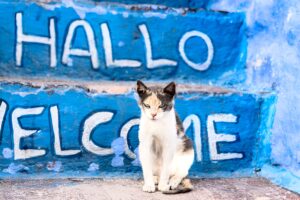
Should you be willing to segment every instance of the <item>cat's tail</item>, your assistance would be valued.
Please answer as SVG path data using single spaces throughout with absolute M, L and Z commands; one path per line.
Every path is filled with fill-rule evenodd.
M 184 178 L 178 186 L 177 188 L 171 190 L 165 191 L 164 190 L 163 194 L 176 194 L 189 192 L 193 190 L 193 185 L 191 183 L 190 179 L 186 178 Z

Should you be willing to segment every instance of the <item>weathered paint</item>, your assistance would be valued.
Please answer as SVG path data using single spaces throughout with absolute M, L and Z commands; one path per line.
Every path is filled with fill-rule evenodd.
M 194 131 L 191 127 L 186 131 L 191 135 L 198 133 L 201 143 L 195 143 L 196 149 L 202 149 L 195 159 L 202 160 L 193 166 L 192 174 L 198 176 L 233 176 L 232 171 L 242 171 L 247 175 L 255 168 L 257 172 L 262 167 L 262 175 L 289 189 L 299 192 L 299 150 L 297 134 L 299 127 L 297 120 L 299 94 L 294 92 L 299 88 L 297 76 L 299 62 L 298 47 L 299 3 L 295 0 L 287 2 L 260 1 L 205 0 L 173 1 L 113 0 L 95 5 L 79 0 L 76 5 L 71 1 L 47 4 L 37 1 L 43 7 L 24 1 L 14 1 L 0 0 L 0 19 L 2 23 L 0 27 L 0 76 L 22 76 L 52 79 L 124 80 L 140 78 L 156 80 L 167 79 L 174 79 L 178 82 L 185 82 L 193 83 L 238 84 L 246 77 L 244 69 L 246 54 L 245 30 L 243 14 L 210 12 L 191 9 L 183 9 L 181 7 L 200 8 L 210 7 L 216 10 L 239 11 L 246 11 L 249 37 L 248 55 L 247 85 L 235 85 L 236 89 L 248 87 L 253 91 L 276 89 L 279 91 L 277 113 L 272 137 L 270 132 L 274 115 L 276 98 L 272 95 L 262 99 L 248 94 L 234 94 L 211 96 L 201 93 L 181 95 L 182 99 L 178 101 L 178 108 L 187 125 L 193 120 L 199 123 Z M 60 141 L 63 145 L 63 150 L 56 145 L 59 155 L 80 152 L 80 156 L 74 156 L 70 162 L 71 157 L 57 156 L 53 149 L 55 145 L 53 130 L 50 130 L 50 117 L 57 120 L 56 115 L 62 120 L 61 107 L 57 106 L 59 112 L 55 113 L 56 105 L 60 105 L 62 101 L 67 103 L 71 98 L 83 95 L 87 99 L 100 100 L 104 98 L 125 98 L 124 102 L 133 102 L 133 94 L 116 95 L 100 94 L 95 96 L 73 89 L 57 94 L 49 95 L 56 89 L 37 90 L 32 94 L 33 89 L 23 87 L 19 93 L 19 87 L 8 85 L 5 97 L 11 97 L 13 102 L 2 103 L 0 109 L 1 138 L 5 141 L 1 149 L 0 164 L 5 175 L 17 172 L 44 172 L 51 176 L 49 171 L 58 172 L 65 168 L 61 176 L 78 176 L 75 170 L 79 169 L 84 176 L 96 171 L 97 173 L 133 171 L 138 170 L 138 159 L 133 160 L 123 156 L 128 150 L 124 141 L 119 137 L 112 139 L 111 146 L 114 154 L 104 158 L 86 152 L 79 142 L 73 146 L 64 140 L 64 136 L 75 141 L 69 134 L 68 130 L 74 131 L 79 136 L 80 130 L 72 130 L 83 126 L 69 127 L 62 122 Z M 211 108 L 205 110 L 204 106 L 216 107 L 217 111 L 223 110 L 223 103 L 236 105 L 228 107 L 236 112 L 235 106 L 245 106 L 247 112 L 250 105 L 255 105 L 254 114 L 258 122 L 248 131 L 256 130 L 255 137 L 250 133 L 249 144 L 252 149 L 251 160 L 244 163 L 251 163 L 249 168 L 241 167 L 246 157 L 242 159 L 241 164 L 233 160 L 214 162 L 210 160 L 212 154 L 208 150 L 207 117 L 213 115 Z M 46 156 L 22 161 L 14 161 L 14 150 L 11 136 L 13 133 L 11 127 L 4 124 L 11 124 L 13 110 L 19 103 L 23 106 L 30 105 L 40 105 L 34 94 L 38 96 L 61 96 L 58 101 L 41 99 L 46 104 L 40 119 L 46 121 L 41 124 L 46 131 L 25 139 L 29 145 L 42 145 L 49 149 Z M 211 39 L 214 50 L 212 62 L 205 70 L 195 70 L 184 61 L 179 48 L 180 39 L 188 29 L 195 27 Z M 91 29 L 96 37 L 95 42 L 99 67 L 95 69 L 96 61 L 90 58 L 71 57 L 73 61 L 67 60 L 70 67 L 62 64 L 63 50 L 71 24 L 77 19 L 82 19 L 81 25 Z M 22 27 L 25 33 L 31 35 L 49 36 L 48 29 L 53 29 L 56 36 L 55 47 L 57 64 L 51 66 L 49 48 L 42 44 L 24 44 L 21 66 L 16 66 L 16 16 L 17 11 L 22 11 Z M 154 59 L 165 58 L 176 62 L 177 66 L 162 66 L 152 70 L 147 59 L 147 52 L 145 38 L 148 31 Z M 196 41 L 197 47 L 192 44 L 188 47 L 195 53 L 187 52 L 187 57 L 196 62 L 207 59 L 207 44 L 202 41 Z M 141 67 L 108 68 L 109 64 L 118 59 L 134 59 L 133 65 L 140 61 Z M 87 49 L 86 37 L 81 28 L 75 33 L 72 47 Z M 103 44 L 111 45 L 101 37 L 106 30 L 110 31 L 113 61 L 104 56 Z M 84 100 L 87 110 L 79 116 L 75 115 L 78 123 L 83 123 L 81 117 L 102 104 L 91 104 Z M 139 5 L 121 6 L 117 3 L 133 4 L 140 3 L 158 4 L 181 8 L 175 9 L 153 5 Z M 194 102 L 206 111 L 202 115 L 194 114 Z M 21 119 L 27 128 L 40 123 L 30 122 L 36 118 Z M 69 121 L 68 108 L 77 112 L 73 103 L 62 107 Z M 184 102 L 193 113 L 185 115 L 182 106 Z M 253 100 L 254 104 L 242 105 L 246 96 Z M 120 130 L 113 133 L 117 137 L 121 130 L 128 130 L 128 124 L 123 126 L 119 125 Z M 175 24 L 184 24 L 185 26 L 176 27 L 175 33 L 170 31 Z M 227 145 L 236 146 L 237 142 L 220 144 L 222 148 Z M 33 143 L 39 138 L 45 138 L 44 142 Z M 74 148 L 65 152 L 64 145 Z M 132 128 L 129 135 L 134 134 L 137 128 Z M 154 30 L 161 30 L 164 38 Z M 225 39 L 223 43 L 214 43 L 220 39 Z M 283 166 L 291 171 L 285 171 L 278 166 Z M 73 170 L 67 162 L 75 164 Z M 265 163 L 277 165 L 269 168 Z M 137 144 L 136 139 L 130 138 L 135 145 Z M 114 108 L 119 113 L 119 104 Z M 120 122 L 127 120 L 123 115 Z M 146 26 L 137 26 L 144 22 Z M 48 136 L 39 136 L 45 132 Z M 24 174 L 17 173 L 17 178 Z M 116 103 L 121 100 L 110 100 Z M 84 166 L 82 161 L 88 161 Z M 101 24 L 104 20 L 108 24 Z M 80 111 L 85 110 L 79 106 Z M 133 109 L 132 113 L 138 112 Z
M 231 84 L 243 81 L 245 77 L 246 42 L 245 38 L 244 17 L 243 13 L 228 13 L 201 11 L 194 12 L 182 9 L 171 9 L 163 10 L 144 7 L 137 8 L 128 6 L 108 6 L 90 4 L 78 5 L 69 0 L 61 4 L 46 4 L 38 5 L 34 3 L 0 3 L 0 55 L 1 59 L 0 66 L 1 76 L 12 77 L 45 77 L 60 79 L 109 80 L 128 80 L 145 79 L 149 80 L 176 79 L 180 81 L 192 81 L 196 83 L 206 83 Z
M 257 164 L 257 170 L 259 170 L 267 163 L 269 164 L 271 161 L 271 156 L 270 158 L 271 152 L 271 140 L 272 132 L 271 132 L 273 125 L 276 105 L 277 99 L 277 95 L 273 94 L 274 95 L 265 96 L 263 103 L 261 104 L 260 111 L 260 124 L 259 128 L 257 132 L 257 140 L 259 141 L 258 146 L 258 148 L 255 148 L 254 151 L 255 159 Z
M 300 113 L 300 81 L 299 77 L 300 71 L 300 51 L 299 47 L 300 41 L 300 5 L 298 0 L 280 1 L 274 1 L 270 0 L 264 1 L 250 0 L 210 0 L 209 9 L 222 10 L 229 12 L 243 11 L 247 17 L 248 52 L 247 65 L 247 86 L 251 91 L 274 90 L 278 93 L 276 108 L 276 114 L 274 117 L 274 125 L 272 129 L 272 134 L 265 139 L 271 140 L 271 154 L 270 163 L 272 167 L 266 165 L 263 175 L 280 185 L 296 192 L 300 193 L 300 123 L 299 119 Z
M 151 4 L 154 8 L 157 6 L 164 6 L 180 8 L 196 8 L 194 9 L 201 8 L 206 8 L 208 3 L 209 3 L 209 0 L 175 0 L 177 1 L 171 0 L 106 0 L 105 2 L 119 3 L 126 4 L 132 4 L 136 5 L 147 4 L 147 5 Z M 96 2 L 101 2 L 101 0 L 92 0 Z
M 293 172 L 282 167 L 269 165 L 264 165 L 260 173 L 260 175 L 270 180 L 271 182 L 281 186 L 299 194 L 300 194 L 300 178 Z
M 138 5 L 140 6 L 142 4 L 148 4 L 146 5 L 152 4 L 154 8 L 155 5 L 161 5 L 171 7 L 178 7 L 180 8 L 185 7 L 189 7 L 189 0 L 179 0 L 175 1 L 171 0 L 136 0 L 106 0 L 105 2 L 115 3 L 130 4 Z M 102 2 L 104 1 L 98 0 L 93 0 L 96 2 Z
M 7 174 L 19 171 L 36 172 L 63 171 L 68 172 L 73 171 L 92 171 L 113 172 L 140 171 L 133 153 L 138 144 L 137 137 L 139 110 L 133 93 L 118 95 L 101 93 L 93 94 L 78 88 L 61 87 L 56 89 L 26 86 L 21 84 L 14 84 L 1 82 L 1 115 L 3 115 L 3 122 L 1 131 L 0 160 L 1 171 Z M 259 115 L 263 98 L 250 94 L 231 93 L 210 95 L 203 93 L 186 93 L 177 95 L 176 108 L 186 127 L 187 133 L 194 141 L 196 156 L 191 172 L 195 176 L 203 173 L 230 172 L 241 170 L 250 173 L 258 164 L 253 153 L 258 144 L 257 133 L 260 121 Z M 91 130 L 91 141 L 84 139 Z M 27 132 L 31 130 L 26 137 L 20 136 L 21 132 Z M 216 142 L 216 149 L 214 149 L 214 142 Z M 225 134 L 219 139 L 220 134 Z M 209 120 L 215 118 L 214 122 Z M 2 105 L 6 105 L 5 110 Z M 126 138 L 124 141 L 120 137 Z

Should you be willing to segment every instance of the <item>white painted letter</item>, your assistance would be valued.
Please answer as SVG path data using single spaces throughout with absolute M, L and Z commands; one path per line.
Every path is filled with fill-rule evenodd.
M 54 146 L 56 155 L 65 156 L 74 155 L 80 153 L 80 150 L 62 150 L 61 147 L 61 143 L 59 135 L 59 122 L 58 107 L 56 106 L 51 106 L 50 108 L 50 112 L 52 124 L 52 127 L 54 135 Z
M 94 34 L 92 29 L 90 25 L 84 20 L 77 20 L 73 22 L 72 22 L 69 28 L 64 46 L 64 50 L 62 58 L 62 63 L 69 65 L 67 66 L 72 66 L 72 59 L 69 55 L 78 56 L 86 56 L 91 57 L 92 65 L 94 69 L 98 69 L 99 68 L 98 55 L 95 42 Z M 74 49 L 76 48 L 71 49 L 71 43 L 74 35 L 74 31 L 80 26 L 83 28 L 87 37 L 88 44 L 89 48 L 89 50 L 81 49 Z
M 103 148 L 96 145 L 95 144 L 91 139 L 91 134 L 94 128 L 100 124 L 111 120 L 113 116 L 113 113 L 111 112 L 97 112 L 92 115 L 88 117 L 84 123 L 82 138 L 82 143 L 85 148 L 92 153 L 94 153 L 98 155 L 108 155 L 113 154 L 113 150 L 110 148 Z
M 127 140 L 128 133 L 131 128 L 136 125 L 139 125 L 140 121 L 140 119 L 138 118 L 134 119 L 132 119 L 125 124 L 122 128 L 120 134 L 120 136 L 124 139 L 125 145 L 124 144 L 125 148 L 125 154 L 129 157 L 133 159 L 137 158 L 136 157 L 136 156 L 129 148 Z
M 217 122 L 225 122 L 236 123 L 237 121 L 237 117 L 231 114 L 212 114 L 214 115 L 209 115 L 207 121 L 207 128 L 209 147 L 211 160 L 220 160 L 235 159 L 239 159 L 243 158 L 243 154 L 239 153 L 218 153 L 217 150 L 217 142 L 231 142 L 236 141 L 236 136 L 234 135 L 226 134 L 222 133 L 216 134 L 214 123 Z
M 214 52 L 214 48 L 213 47 L 212 42 L 209 37 L 205 34 L 201 32 L 197 31 L 191 31 L 186 33 L 185 33 L 181 39 L 180 38 L 179 46 L 179 50 L 180 54 L 183 59 L 188 65 L 194 69 L 201 71 L 207 70 L 210 65 L 213 57 Z M 192 37 L 199 37 L 203 39 L 207 46 L 208 52 L 207 60 L 203 63 L 195 63 L 189 60 L 186 55 L 185 52 L 185 45 L 187 40 L 191 38 Z
M 14 159 L 26 159 L 39 156 L 45 155 L 46 151 L 43 149 L 29 149 L 23 150 L 25 149 L 20 149 L 20 140 L 25 137 L 27 137 L 37 132 L 39 130 L 29 129 L 24 129 L 20 126 L 19 122 L 19 118 L 28 115 L 38 115 L 42 113 L 44 109 L 44 107 L 36 107 L 34 108 L 16 108 L 12 113 L 12 126 L 13 130 L 14 146 Z
M 150 36 L 146 25 L 145 24 L 141 24 L 140 26 L 139 24 L 139 28 L 143 36 L 146 48 L 146 54 L 147 68 L 151 68 L 149 69 L 156 68 L 162 66 L 176 66 L 177 64 L 177 62 L 173 60 L 165 59 L 158 59 L 154 60 L 152 56 L 152 50 Z
M 23 42 L 34 43 L 45 44 L 50 46 L 50 67 L 55 67 L 57 63 L 56 52 L 56 35 L 55 30 L 54 19 L 50 17 L 49 33 L 49 37 L 47 37 L 37 36 L 24 34 L 23 31 L 22 12 L 21 14 L 20 12 L 16 14 L 16 25 L 17 33 L 16 54 L 16 62 L 17 66 L 20 66 L 22 62 Z
M 109 67 L 137 67 L 141 66 L 141 62 L 140 62 L 136 60 L 123 59 L 117 60 L 115 59 L 114 61 L 112 54 L 112 46 L 110 34 L 109 29 L 107 23 L 103 23 L 102 25 L 101 23 L 101 28 L 103 41 L 103 45 L 105 56 L 106 62 L 106 66 Z
M 5 113 L 6 115 L 7 104 L 3 101 L 1 101 L 0 108 L 0 142 L 1 140 L 1 136 L 3 124 Z
M 197 115 L 192 114 L 185 118 L 183 124 L 185 131 L 186 131 L 191 124 L 192 123 L 193 123 L 194 133 L 194 140 L 196 148 L 196 155 L 197 161 L 202 161 L 202 152 L 201 135 L 201 125 L 200 120 Z

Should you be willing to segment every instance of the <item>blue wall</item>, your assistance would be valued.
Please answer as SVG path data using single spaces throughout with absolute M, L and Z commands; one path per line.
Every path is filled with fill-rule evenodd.
M 273 173 L 278 175 L 272 175 L 269 172 L 267 176 L 273 178 L 276 182 L 285 186 L 289 186 L 300 193 L 300 123 L 299 119 L 300 113 L 300 81 L 299 77 L 300 71 L 300 3 L 296 0 L 285 1 L 281 0 L 277 1 L 269 0 L 263 1 L 253 0 L 249 1 L 245 0 L 241 1 L 224 0 L 218 1 L 211 0 L 209 4 L 211 9 L 230 11 L 241 11 L 245 12 L 247 17 L 248 35 L 247 82 L 247 87 L 253 90 L 273 90 L 277 91 L 278 95 L 274 125 L 271 138 L 272 146 L 272 151 L 271 156 L 272 160 L 272 164 L 282 166 L 288 170 L 292 175 L 287 174 L 280 176 L 280 171 L 274 169 Z M 291 181 L 293 176 L 298 177 L 298 181 Z
M 93 94 L 79 88 L 50 88 L 43 90 L 39 87 L 25 86 L 20 84 L 14 85 L 2 82 L 0 86 L 1 96 L 1 114 L 3 118 L 1 126 L 0 165 L 3 171 L 13 174 L 19 171 L 29 173 L 51 171 L 55 169 L 59 171 L 81 171 L 86 172 L 90 170 L 91 164 L 98 166 L 100 172 L 126 172 L 139 171 L 138 163 L 130 153 L 124 152 L 124 147 L 128 141 L 128 147 L 132 152 L 136 152 L 137 144 L 137 127 L 135 122 L 140 113 L 133 93 L 120 95 L 106 94 Z M 194 140 L 196 155 L 195 162 L 191 170 L 191 175 L 198 175 L 205 172 L 207 176 L 216 172 L 235 172 L 240 175 L 251 175 L 254 168 L 258 168 L 266 161 L 257 158 L 259 152 L 263 151 L 265 146 L 260 144 L 262 136 L 256 134 L 262 125 L 259 117 L 264 102 L 268 107 L 275 102 L 266 102 L 265 97 L 251 94 L 228 93 L 209 95 L 205 93 L 192 93 L 188 94 L 179 94 L 176 101 L 176 108 L 185 125 L 188 136 Z M 95 145 L 106 149 L 102 153 L 98 150 L 91 150 L 90 144 L 86 144 L 83 140 L 88 121 L 99 112 L 108 112 L 112 115 L 104 122 L 100 124 L 100 118 L 91 121 L 97 125 L 92 130 L 90 138 Z M 216 150 L 211 149 L 208 141 L 216 139 L 212 130 L 219 134 L 223 133 L 228 135 L 216 142 Z M 216 122 L 209 128 L 209 118 L 216 115 L 226 115 L 224 119 Z M 19 134 L 25 134 L 26 130 L 34 130 L 28 135 L 18 139 Z M 24 151 L 40 151 L 39 156 L 31 152 Z M 128 131 L 121 131 L 130 124 Z M 41 109 L 37 113 L 31 109 Z M 234 138 L 226 141 L 229 135 Z M 59 145 L 54 145 L 57 140 Z M 225 155 L 215 155 L 215 153 Z M 236 155 L 226 155 L 233 153 Z M 123 136 L 126 132 L 127 137 Z
M 285 1 L 274 1 L 244 0 L 240 1 L 224 0 L 196 1 L 164 1 L 160 4 L 177 7 L 199 7 L 222 11 L 227 11 L 231 13 L 209 11 L 163 8 L 158 6 L 132 7 L 108 4 L 109 9 L 102 4 L 95 10 L 94 5 L 81 2 L 75 5 L 72 1 L 39 5 L 28 3 L 12 3 L 8 1 L 0 1 L 0 41 L 2 45 L 0 49 L 0 76 L 5 77 L 46 77 L 50 79 L 115 80 L 134 80 L 138 78 L 156 80 L 175 79 L 179 82 L 214 84 L 236 88 L 242 95 L 212 96 L 198 102 L 199 97 L 204 98 L 207 94 L 198 96 L 195 100 L 208 116 L 214 106 L 222 111 L 228 101 L 238 105 L 228 104 L 229 112 L 245 114 L 248 122 L 254 122 L 248 142 L 242 145 L 247 151 L 241 162 L 237 165 L 236 161 L 222 161 L 221 164 L 207 161 L 207 169 L 231 171 L 233 166 L 245 166 L 251 163 L 251 167 L 261 167 L 263 163 L 268 162 L 275 166 L 283 166 L 294 177 L 300 177 L 300 124 L 297 120 L 300 114 L 299 93 L 300 85 L 298 76 L 300 63 L 300 24 L 299 20 L 300 6 L 297 0 Z M 72 56 L 64 64 L 62 61 L 64 46 L 70 26 L 76 19 L 82 19 L 91 26 L 95 38 L 99 68 L 95 68 L 89 57 Z M 186 63 L 178 48 L 180 41 L 185 33 L 192 31 L 195 27 L 209 37 L 214 48 L 213 59 L 206 70 L 196 70 Z M 49 48 L 44 45 L 24 44 L 23 55 L 20 65 L 16 64 L 16 22 L 17 12 L 22 12 L 24 33 L 29 34 L 40 34 L 45 37 L 50 34 L 47 28 L 52 25 L 49 19 L 53 18 L 56 37 L 56 49 L 57 63 L 50 67 Z M 104 42 L 100 24 L 107 23 L 110 32 L 114 59 L 133 59 L 141 63 L 139 67 L 108 65 L 103 46 Z M 18 169 L 28 171 L 26 167 L 18 164 L 11 164 L 13 153 L 11 139 L 7 135 L 12 129 L 7 125 L 12 117 L 7 114 L 2 129 L 3 156 L 9 158 L 3 163 L 6 171 Z M 209 49 L 203 40 L 192 38 L 186 42 L 186 56 L 196 63 L 202 63 L 208 56 Z M 144 23 L 148 28 L 153 50 L 153 59 L 173 59 L 174 66 L 165 64 L 154 69 L 149 69 L 145 37 L 137 27 Z M 59 102 L 50 97 L 49 103 L 41 99 L 47 106 L 42 118 L 49 123 L 49 106 L 62 104 L 62 108 L 67 107 L 63 96 L 77 97 L 83 95 L 79 92 L 70 91 L 63 95 L 58 95 Z M 262 99 L 240 92 L 245 90 L 255 93 L 270 91 L 278 93 L 274 128 L 271 136 L 269 130 L 273 123 L 274 97 Z M 87 49 L 86 36 L 82 29 L 78 29 L 71 42 L 71 47 Z M 1 97 L 8 103 L 8 114 L 17 106 L 16 100 L 21 98 L 20 94 L 3 93 Z M 209 153 L 203 150 L 203 163 L 196 163 L 192 172 L 204 170 L 203 166 Z M 124 142 L 115 135 L 106 142 L 113 142 L 111 146 L 122 146 Z M 119 165 L 122 159 L 117 156 L 107 158 L 103 163 L 113 163 Z M 20 86 L 4 85 L 4 90 L 10 89 L 26 91 L 32 89 Z M 181 115 L 186 116 L 181 107 L 190 96 L 186 94 L 178 103 Z M 30 97 L 25 97 L 24 106 L 38 103 Z M 125 94 L 126 102 L 134 107 L 132 94 Z M 54 164 L 51 160 L 49 169 L 59 169 L 63 162 Z M 82 167 L 92 169 L 102 168 L 94 164 L 94 156 L 89 166 Z M 254 134 L 260 142 L 252 152 L 248 151 L 255 143 Z M 269 172 L 262 172 L 269 177 L 278 172 L 265 167 Z M 29 147 L 34 146 L 38 137 L 27 140 Z M 55 157 L 49 149 L 45 162 Z M 91 104 L 90 112 L 103 105 Z M 119 104 L 108 97 L 116 107 L 106 108 L 116 110 Z M 31 125 L 39 125 L 39 122 L 23 120 Z M 47 130 L 48 124 L 41 124 L 49 135 L 52 130 Z M 132 1 L 118 0 L 110 2 L 135 3 Z M 48 144 L 40 143 L 51 150 L 50 140 Z M 202 105 L 203 101 L 207 101 L 208 109 Z M 89 113 L 82 113 L 78 118 L 83 118 Z M 127 120 L 119 116 L 120 124 Z M 40 92 L 41 97 L 48 97 L 46 93 Z M 289 179 L 280 183 L 286 186 Z M 246 134 L 241 131 L 241 140 Z M 207 143 L 203 142 L 203 147 L 207 149 Z M 45 167 L 42 163 L 40 168 L 45 171 Z M 201 120 L 205 120 L 205 116 L 200 116 Z M 205 142 L 205 130 L 202 135 Z M 137 110 L 130 114 L 136 115 Z M 61 13 L 66 13 L 62 19 Z M 82 122 L 78 120 L 77 127 Z M 65 127 L 66 131 L 72 127 Z M 157 3 L 156 0 L 148 3 Z M 182 25 L 176 28 L 177 23 Z M 66 108 L 65 113 L 71 110 Z M 250 101 L 249 105 L 243 103 Z M 268 145 L 270 139 L 272 144 Z
M 99 4 L 96 10 L 93 4 L 75 5 L 70 1 L 70 3 L 40 6 L 36 4 L 24 3 L 0 3 L 0 42 L 2 46 L 0 50 L 1 63 L 0 68 L 2 76 L 16 77 L 33 76 L 42 78 L 45 76 L 57 79 L 116 80 L 125 80 L 150 79 L 154 80 L 175 79 L 182 81 L 205 83 L 231 84 L 245 80 L 246 39 L 245 32 L 244 13 L 224 13 L 200 11 L 196 12 L 177 10 L 164 11 L 159 9 L 143 10 L 136 10 L 122 6 L 115 6 L 105 7 Z M 93 57 L 78 53 L 72 53 L 67 57 L 67 49 L 92 52 Z M 51 40 L 48 44 L 37 43 L 36 35 Z M 121 67 L 117 62 L 127 63 Z M 86 42 L 89 34 L 91 43 Z M 33 39 L 27 39 L 28 35 L 33 36 Z M 151 60 L 146 58 L 152 53 Z M 72 32 L 72 26 L 78 27 Z M 53 26 L 53 34 L 49 33 Z M 110 59 L 108 51 L 112 51 Z M 86 26 L 86 33 L 82 27 Z M 68 37 L 71 41 L 68 46 Z M 105 34 L 106 28 L 109 33 Z M 49 44 L 54 44 L 51 48 Z
M 198 8 L 206 8 L 209 2 L 209 0 L 175 0 L 177 1 L 171 0 L 104 0 L 106 1 L 100 0 L 95 0 L 93 1 L 100 2 L 106 2 L 120 3 L 129 4 L 144 4 L 148 5 L 150 4 L 161 5 L 171 7 L 176 7 L 183 8 L 181 7 L 193 8 L 197 9 Z M 80 0 L 82 1 L 84 0 Z M 155 7 L 154 5 L 153 7 Z

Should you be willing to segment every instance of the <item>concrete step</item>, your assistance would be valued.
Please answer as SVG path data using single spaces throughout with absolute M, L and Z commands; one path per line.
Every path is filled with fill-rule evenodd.
M 136 101 L 134 92 L 135 82 L 92 82 L 25 80 L 18 79 L 1 79 L 0 84 L 0 118 L 1 126 L 0 165 L 3 177 L 12 176 L 20 177 L 25 176 L 34 176 L 53 175 L 53 172 L 63 172 L 57 176 L 92 176 L 100 173 L 109 174 L 140 173 L 139 161 L 136 155 L 138 143 L 137 134 L 140 113 Z M 187 135 L 193 139 L 196 155 L 195 161 L 190 174 L 196 176 L 246 176 L 253 175 L 254 171 L 259 169 L 269 158 L 269 132 L 274 112 L 274 105 L 275 97 L 269 93 L 256 94 L 209 86 L 179 84 L 176 102 L 176 109 L 184 123 Z M 163 84 L 155 81 L 154 84 Z
M 245 25 L 245 17 L 243 13 L 229 13 L 199 10 L 191 10 L 184 8 L 175 8 L 141 5 L 130 5 L 84 2 L 75 3 L 70 1 L 44 3 L 46 1 L 26 2 L 0 1 L 0 54 L 1 60 L 0 65 L 1 77 L 35 77 L 51 79 L 96 80 L 159 80 L 174 79 L 194 83 L 225 85 L 244 82 L 246 72 L 245 65 L 247 51 Z
M 206 8 L 207 5 L 209 5 L 209 1 L 207 0 L 200 0 L 202 1 L 196 0 L 179 0 L 175 1 L 171 0 L 107 0 L 103 1 L 97 0 L 93 0 L 96 2 L 98 2 L 110 4 L 116 3 L 114 4 L 123 4 L 139 6 L 144 5 L 148 5 L 146 6 L 152 5 L 152 7 L 160 7 L 167 6 L 165 7 L 184 8 L 191 8 L 193 9 Z M 77 0 L 77 2 L 82 2 L 86 3 L 86 0 Z
M 60 179 L 22 180 L 14 180 L 0 181 L 0 199 L 38 199 L 43 198 L 44 200 L 63 199 L 90 199 L 105 200 L 109 199 L 116 200 L 134 200 L 147 199 L 158 200 L 162 199 L 167 200 L 221 200 L 230 200 L 234 199 L 239 200 L 245 199 L 254 200 L 280 200 L 284 199 L 289 200 L 296 200 L 300 199 L 299 195 L 283 189 L 270 183 L 269 181 L 261 178 L 233 178 L 229 179 L 197 179 L 191 181 L 194 185 L 194 190 L 189 193 L 174 195 L 163 195 L 161 192 L 149 193 L 142 192 L 142 180 L 124 179 Z

